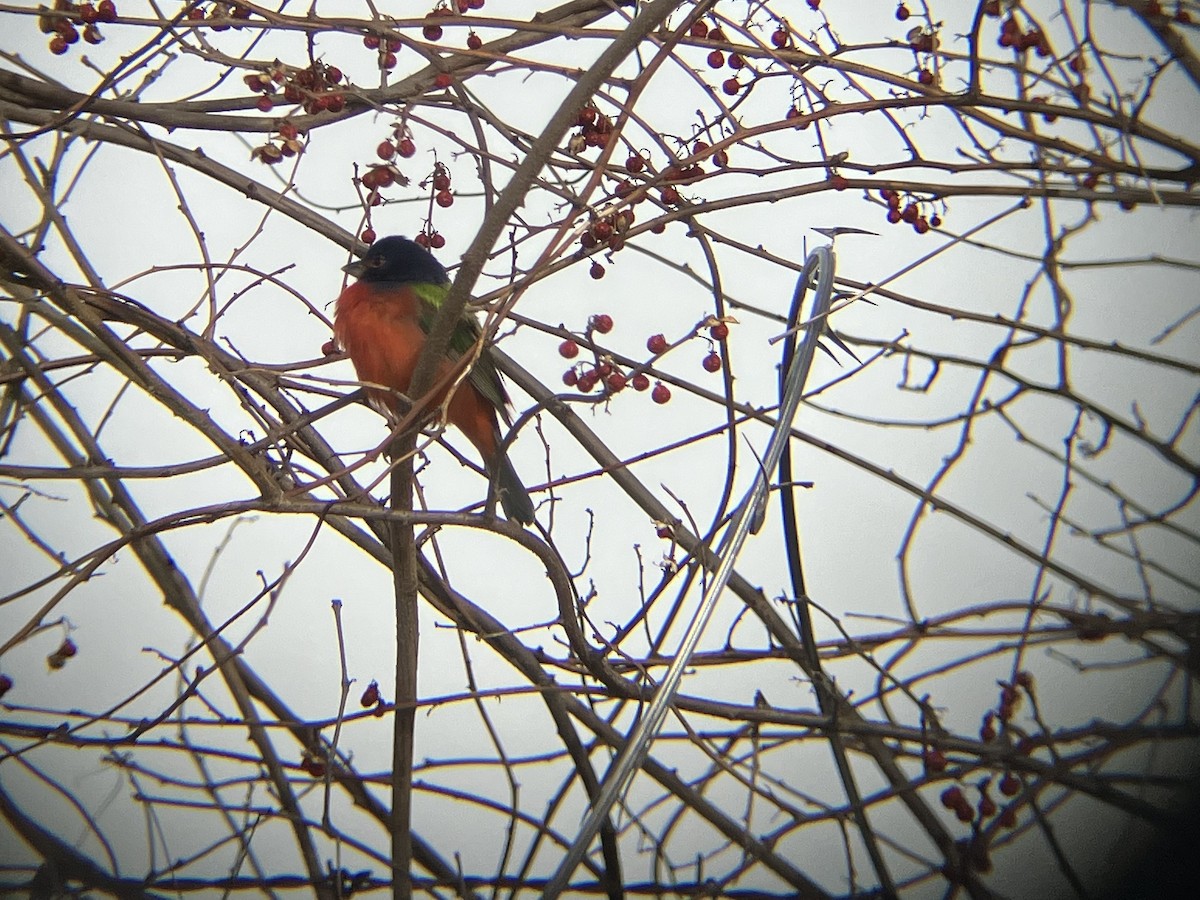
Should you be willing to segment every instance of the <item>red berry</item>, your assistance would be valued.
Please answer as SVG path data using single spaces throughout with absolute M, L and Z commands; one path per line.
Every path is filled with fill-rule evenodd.
M 929 218 L 929 226 L 936 228 L 941 226 L 942 222 L 941 218 L 936 214 Z
M 681 198 L 677 189 L 671 185 L 662 190 L 662 203 L 669 205 L 674 205 L 679 203 Z
M 624 389 L 627 383 L 626 376 L 619 372 L 614 371 L 607 376 L 606 383 L 609 390 L 614 393 L 618 392 Z
M 697 20 L 690 25 L 689 33 L 692 38 L 701 39 L 706 37 L 709 33 L 707 24 L 701 20 Z
M 103 42 L 103 37 L 96 26 L 93 24 L 86 24 L 83 33 L 83 37 L 85 41 L 94 45 Z
M 325 71 L 325 76 L 327 81 L 331 84 L 336 84 L 342 81 L 343 75 L 342 71 L 337 66 L 327 65 Z
M 377 705 L 381 698 L 379 687 L 377 682 L 373 680 L 365 690 L 360 699 L 360 703 L 363 708 L 368 708 Z
M 713 350 L 704 358 L 702 364 L 704 369 L 711 373 L 718 372 L 722 367 L 722 361 L 720 355 Z
M 98 13 L 91 2 L 81 4 L 78 8 L 78 11 L 81 21 L 85 23 L 92 23 L 98 20 Z
M 807 0 L 807 3 L 810 8 L 815 11 L 819 9 L 820 0 Z
M 450 207 L 454 201 L 453 195 L 447 190 L 436 192 L 435 201 L 439 207 L 446 208 Z
M 414 243 L 415 243 L 424 248 L 428 249 L 430 245 L 429 236 L 424 232 L 418 232 L 414 238 Z
M 468 0 L 468 5 L 470 9 L 474 10 L 478 10 L 482 8 L 485 4 L 485 0 Z
M 726 40 L 724 33 L 720 27 L 713 27 L 708 34 L 709 39 L 715 42 L 720 42 Z
M 724 168 L 728 165 L 729 159 L 728 152 L 724 149 L 720 149 L 713 154 L 713 161 L 716 166 L 720 168 Z
M 578 374 L 574 368 L 570 368 L 563 373 L 562 380 L 564 384 L 569 387 L 573 387 L 577 385 L 578 381 Z
M 924 234 L 928 232 L 930 227 L 927 219 L 923 216 L 918 218 L 916 222 L 913 223 L 914 230 L 919 234 Z
M 736 77 L 731 77 L 722 82 L 722 91 L 729 96 L 735 96 L 740 92 L 741 86 Z
M 415 155 L 416 150 L 414 142 L 407 137 L 400 140 L 396 149 L 398 154 L 404 158 L 410 158 Z
M 435 76 L 434 83 L 435 88 L 445 89 L 451 86 L 453 82 L 453 77 L 448 73 L 444 72 L 440 72 Z
M 787 46 L 789 38 L 788 32 L 785 28 L 781 27 L 771 34 L 771 43 L 777 48 L 781 49 Z
M 261 95 L 256 102 L 256 106 L 258 110 L 265 113 L 269 112 L 273 109 L 274 103 L 271 97 L 267 95 Z
M 111 23 L 116 21 L 117 13 L 114 0 L 101 0 L 97 7 L 97 16 L 99 21 Z
M 650 384 L 648 376 L 644 372 L 639 372 L 632 377 L 631 382 L 634 389 L 639 392 L 644 391 L 649 388 Z
M 719 322 L 710 327 L 710 334 L 713 339 L 718 340 L 724 340 L 728 337 L 729 331 L 728 325 L 723 322 Z
M 718 69 L 724 66 L 725 62 L 723 51 L 715 49 L 708 54 L 707 61 L 708 66 L 713 69 Z
M 440 233 L 435 231 L 429 234 L 429 244 L 432 249 L 440 249 L 444 247 L 446 242 L 445 237 Z
M 464 15 L 468 12 L 470 8 L 468 0 L 456 0 L 456 6 L 459 14 Z
M 589 370 L 578 376 L 578 387 L 582 392 L 587 393 L 594 389 L 599 380 L 599 376 L 595 370 Z
M 1011 797 L 1019 793 L 1021 787 L 1021 783 L 1018 777 L 1009 772 L 1002 777 L 998 785 L 999 790 L 1004 796 Z
M 730 53 L 728 60 L 728 66 L 735 71 L 744 68 L 745 64 L 744 58 L 739 53 Z
M 442 191 L 449 190 L 451 183 L 450 176 L 444 171 L 439 171 L 433 176 L 432 185 L 435 191 Z
M 441 26 L 436 24 L 428 24 L 423 27 L 423 34 L 426 40 L 433 42 L 440 41 L 443 35 L 443 30 Z
M 932 72 L 926 69 L 922 69 L 918 75 L 918 82 L 924 86 L 931 86 L 934 82 L 934 76 Z
M 669 525 L 659 525 L 656 529 L 656 534 L 659 538 L 666 539 L 673 539 L 673 531 Z
M 576 341 L 572 339 L 567 339 L 560 344 L 558 350 L 560 356 L 568 359 L 572 359 L 578 356 L 580 348 Z
M 61 55 L 66 53 L 69 47 L 65 39 L 60 35 L 56 35 L 50 39 L 48 47 L 51 52 L 56 55 Z
M 887 214 L 887 219 L 889 223 L 898 224 L 902 218 L 900 211 L 896 208 L 890 208 Z
M 837 191 L 843 191 L 849 187 L 849 182 L 845 177 L 839 174 L 835 174 L 830 177 L 830 184 L 833 189 Z
M 387 53 L 383 54 L 380 60 L 380 65 L 382 69 L 391 70 L 397 65 L 397 57 L 395 52 L 389 51 Z
M 923 756 L 924 765 L 927 771 L 937 773 L 944 771 L 947 766 L 947 760 L 944 754 L 940 749 L 931 747 L 925 750 Z
M 651 394 L 652 400 L 656 403 L 661 405 L 667 403 L 671 397 L 670 389 L 664 384 L 657 382 L 654 387 Z
M 611 316 L 607 314 L 597 314 L 591 318 L 591 325 L 594 330 L 602 334 L 607 334 L 613 329 L 613 320 Z
M 589 270 L 589 274 L 592 279 L 598 280 L 604 277 L 605 273 L 604 267 L 598 261 L 593 261 Z
M 77 654 L 78 650 L 77 646 L 74 641 L 69 638 L 65 638 L 56 653 L 65 658 L 69 658 L 73 657 Z
M 363 43 L 366 48 L 374 50 L 378 49 L 380 45 L 380 38 L 376 35 L 372 34 L 368 34 L 363 36 Z
M 651 336 L 647 341 L 647 347 L 650 352 L 656 355 L 660 354 L 666 351 L 669 345 L 664 334 L 659 333 Z
M 899 21 L 905 21 L 910 17 L 911 13 L 909 9 L 902 3 L 897 8 L 895 12 L 895 18 Z
M 948 809 L 953 809 L 958 806 L 965 800 L 961 788 L 956 785 L 951 785 L 944 790 L 940 796 L 940 801 L 943 806 Z
M 396 146 L 390 141 L 386 140 L 377 145 L 376 153 L 379 158 L 386 161 L 392 159 L 396 152 Z
M 365 243 L 369 244 L 374 243 L 377 237 L 376 232 L 369 226 L 363 230 L 361 234 L 361 240 Z
M 331 93 L 326 96 L 325 101 L 325 107 L 329 112 L 336 113 L 341 111 L 345 105 L 345 97 L 340 93 Z
M 633 154 L 626 160 L 626 168 L 632 173 L 636 173 L 642 171 L 645 166 L 645 159 L 639 154 Z
M 472 31 L 468 36 L 466 43 L 468 49 L 475 50 L 479 50 L 482 46 L 483 43 L 481 38 L 476 33 Z

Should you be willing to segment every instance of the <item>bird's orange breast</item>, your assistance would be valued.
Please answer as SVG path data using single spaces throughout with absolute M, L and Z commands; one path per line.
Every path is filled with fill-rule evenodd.
M 407 392 L 425 337 L 418 320 L 420 301 L 408 287 L 385 289 L 365 285 L 360 282 L 346 288 L 338 299 L 335 311 L 334 331 L 338 342 L 350 356 L 360 380 L 377 384 L 402 392 Z M 372 392 L 391 407 L 391 398 L 381 392 Z
M 360 380 L 407 394 L 426 336 L 419 323 L 421 300 L 406 286 L 382 288 L 358 282 L 346 288 L 339 297 L 335 308 L 334 329 L 337 341 L 350 357 Z M 468 381 L 459 386 L 449 404 L 448 419 L 465 433 L 487 461 L 495 455 L 499 435 L 495 409 Z M 388 391 L 370 390 L 371 397 L 394 410 L 394 397 Z M 447 359 L 439 368 L 439 376 L 449 372 L 450 364 Z M 433 402 L 442 402 L 443 394 Z

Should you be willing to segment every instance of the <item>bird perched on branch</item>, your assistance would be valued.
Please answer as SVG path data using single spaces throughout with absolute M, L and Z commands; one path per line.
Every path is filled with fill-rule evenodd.
M 450 276 L 430 252 L 407 238 L 393 235 L 376 241 L 363 259 L 345 266 L 343 270 L 358 280 L 343 291 L 336 302 L 334 325 L 336 341 L 349 354 L 360 380 L 388 389 L 367 388 L 372 399 L 394 413 L 397 405 L 394 392 L 407 393 L 427 335 L 450 289 Z M 502 448 L 497 412 L 511 425 L 507 410 L 508 398 L 488 345 L 483 347 L 465 379 L 455 388 L 447 406 L 447 420 L 461 430 L 481 454 L 486 472 L 495 480 L 506 517 L 525 525 L 535 520 L 532 500 Z M 446 358 L 439 365 L 436 383 L 443 385 L 456 360 L 473 351 L 482 331 L 474 317 L 465 313 L 455 327 Z M 444 403 L 449 384 L 444 384 L 432 402 Z

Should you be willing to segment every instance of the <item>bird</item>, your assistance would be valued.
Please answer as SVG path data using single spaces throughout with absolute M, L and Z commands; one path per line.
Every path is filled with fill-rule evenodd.
M 398 235 L 377 239 L 362 258 L 341 269 L 357 280 L 340 293 L 334 311 L 334 336 L 338 345 L 348 354 L 361 381 L 382 387 L 368 387 L 368 398 L 391 413 L 396 413 L 396 392 L 407 393 L 425 340 L 452 285 L 448 272 L 428 250 L 412 240 Z M 447 406 L 447 420 L 461 431 L 480 453 L 486 473 L 495 481 L 506 518 L 529 526 L 534 520 L 534 503 L 503 448 L 498 415 L 510 426 L 509 399 L 488 344 L 483 346 L 469 373 L 456 388 Z M 473 349 L 482 332 L 473 315 L 465 312 L 455 327 L 445 359 L 439 364 L 438 379 L 447 375 L 456 360 Z M 432 401 L 442 404 L 448 385 Z

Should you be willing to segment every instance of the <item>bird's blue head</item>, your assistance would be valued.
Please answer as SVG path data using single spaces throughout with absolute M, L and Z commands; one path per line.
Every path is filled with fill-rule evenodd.
M 425 283 L 444 284 L 450 281 L 448 273 L 429 251 L 404 236 L 388 236 L 375 241 L 362 259 L 343 267 L 343 271 L 362 281 L 374 283 L 403 283 L 414 284 Z

